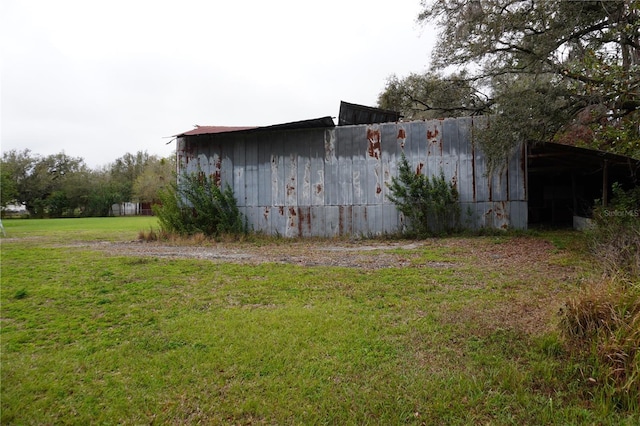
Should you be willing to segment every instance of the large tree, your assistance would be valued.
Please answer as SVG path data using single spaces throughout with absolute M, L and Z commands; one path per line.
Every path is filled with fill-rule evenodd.
M 3 202 L 15 202 L 24 204 L 30 214 L 39 217 L 46 215 L 59 216 L 72 212 L 79 207 L 80 199 L 78 195 L 77 176 L 82 173 L 88 173 L 88 170 L 82 159 L 68 156 L 64 152 L 44 157 L 33 154 L 27 149 L 22 151 L 14 150 L 4 153 L 2 158 L 3 178 L 11 182 L 14 189 L 12 200 L 3 200 Z
M 116 159 L 114 163 L 110 165 L 111 181 L 121 196 L 117 202 L 129 202 L 134 200 L 134 183 L 143 172 L 149 163 L 155 161 L 155 157 L 149 155 L 147 151 L 139 151 L 135 154 L 127 153 L 120 158 Z
M 150 156 L 145 167 L 141 174 L 137 177 L 133 184 L 133 198 L 140 202 L 157 203 L 160 199 L 160 191 L 169 185 L 169 183 L 175 180 L 176 168 L 175 157 L 164 158 L 160 158 L 156 156 Z
M 439 28 L 439 40 L 433 52 L 433 69 L 426 75 L 412 75 L 403 79 L 392 76 L 379 100 L 380 107 L 397 108 L 410 117 L 422 114 L 446 116 L 465 114 L 492 114 L 491 132 L 482 139 L 492 157 L 500 156 L 512 146 L 522 141 L 537 143 L 553 140 L 590 146 L 640 158 L 640 0 L 574 1 L 536 0 L 424 0 L 419 22 Z

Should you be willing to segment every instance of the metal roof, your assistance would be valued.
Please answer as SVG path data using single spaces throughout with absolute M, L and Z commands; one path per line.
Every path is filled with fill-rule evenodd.
M 402 116 L 399 112 L 395 111 L 361 105 L 341 101 L 339 115 L 339 126 L 349 125 L 370 124 L 392 122 L 398 122 Z
M 292 122 L 259 127 L 255 126 L 198 126 L 194 129 L 174 135 L 174 137 L 193 136 L 199 135 L 214 134 L 236 132 L 259 131 L 290 130 L 308 129 L 319 128 L 336 127 L 331 116 Z
M 189 136 L 207 134 L 212 134 L 232 132 L 254 129 L 257 127 L 237 126 L 203 126 L 195 125 L 194 129 L 189 131 L 183 132 L 175 136 L 179 137 L 184 136 Z

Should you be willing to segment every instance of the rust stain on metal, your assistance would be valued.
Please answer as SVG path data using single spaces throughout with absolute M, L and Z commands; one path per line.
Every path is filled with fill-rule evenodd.
M 289 218 L 288 228 L 293 229 L 295 228 L 295 217 L 297 216 L 296 209 L 292 206 L 288 208 Z
M 221 187 L 221 172 L 222 162 L 221 158 L 218 157 L 215 162 L 214 165 L 214 171 L 213 176 L 211 176 L 215 183 L 216 187 Z
M 427 130 L 427 139 L 431 140 L 437 138 L 439 134 L 439 132 L 437 128 L 436 127 L 433 131 L 431 130 Z
M 264 219 L 268 222 L 269 217 L 270 209 L 269 207 L 265 207 L 263 214 Z
M 321 184 L 317 184 L 316 187 L 316 194 L 320 194 L 321 193 L 323 189 L 323 185 Z
M 279 206 L 278 209 L 279 214 L 282 216 L 284 216 L 284 206 Z
M 380 159 L 381 151 L 381 138 L 379 129 L 375 129 L 367 128 L 368 150 L 368 156 L 376 159 Z
M 339 235 L 344 235 L 344 226 L 345 228 L 344 219 L 344 211 L 345 207 L 342 205 L 341 205 L 337 208 L 339 208 L 339 226 L 338 224 Z
M 292 185 L 288 183 L 286 186 L 286 188 L 287 196 L 291 196 L 295 191 L 295 186 Z
M 303 236 L 305 228 L 310 232 L 311 230 L 311 214 L 310 210 L 304 209 L 299 206 L 298 211 L 299 220 L 298 218 L 298 230 L 299 236 Z
M 376 194 L 380 194 L 382 192 L 382 188 L 381 187 L 378 183 L 377 185 L 376 188 Z
M 298 222 L 298 236 L 302 236 L 303 234 L 303 224 L 305 219 L 304 212 L 299 207 L 298 212 L 299 217 Z M 295 215 L 295 211 L 293 211 L 291 216 Z M 290 208 L 290 213 L 292 210 L 292 208 Z
M 407 135 L 406 136 L 406 131 L 404 128 L 400 128 L 398 131 L 397 139 L 401 140 L 400 141 L 400 146 L 403 150 L 404 149 Z
M 421 175 L 424 167 L 424 163 L 420 162 L 417 167 L 416 170 L 416 175 Z

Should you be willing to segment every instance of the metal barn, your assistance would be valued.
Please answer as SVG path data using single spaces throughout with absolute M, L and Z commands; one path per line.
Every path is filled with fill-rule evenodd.
M 177 160 L 179 173 L 201 172 L 233 188 L 239 207 L 253 230 L 290 237 L 359 235 L 370 236 L 397 232 L 403 228 L 404 219 L 387 197 L 392 177 L 397 176 L 398 162 L 403 152 L 417 173 L 429 175 L 444 173 L 446 179 L 455 184 L 460 196 L 462 225 L 472 229 L 484 227 L 526 229 L 528 220 L 527 203 L 527 172 L 526 149 L 524 145 L 513 151 L 505 167 L 489 175 L 482 152 L 473 141 L 473 132 L 486 124 L 486 119 L 470 117 L 438 120 L 373 124 L 335 125 L 331 117 L 315 119 L 264 127 L 217 127 L 201 126 L 177 135 Z

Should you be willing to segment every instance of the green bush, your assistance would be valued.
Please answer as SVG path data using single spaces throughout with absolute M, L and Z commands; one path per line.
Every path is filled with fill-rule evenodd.
M 612 190 L 613 196 L 609 205 L 595 208 L 593 214 L 594 226 L 589 235 L 591 250 L 602 265 L 608 275 L 627 281 L 638 281 L 640 277 L 640 187 L 636 187 L 626 191 L 619 185 L 615 183 Z
M 442 169 L 439 176 L 429 177 L 413 171 L 410 166 L 403 153 L 399 166 L 399 177 L 393 177 L 390 187 L 391 193 L 388 197 L 405 216 L 408 220 L 407 227 L 408 233 L 419 237 L 430 236 L 445 233 L 449 233 L 458 229 L 460 220 L 460 206 L 458 200 L 458 193 L 454 185 L 446 181 Z
M 233 191 L 228 184 L 223 190 L 216 184 L 215 180 L 201 173 L 186 174 L 182 175 L 178 181 L 173 183 L 160 192 L 160 204 L 153 207 L 154 213 L 158 218 L 162 231 L 184 235 L 204 234 L 209 237 L 215 237 L 225 234 L 237 235 L 246 233 L 247 227 L 242 215 L 237 206 Z

